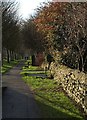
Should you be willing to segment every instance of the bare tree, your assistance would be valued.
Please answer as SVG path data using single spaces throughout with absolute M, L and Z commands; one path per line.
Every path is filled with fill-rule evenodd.
M 3 35 L 2 42 L 2 47 L 7 49 L 7 60 L 9 63 L 10 54 L 14 54 L 12 53 L 15 52 L 17 50 L 19 43 L 20 38 L 19 37 L 20 31 L 20 27 L 18 23 L 19 21 L 17 15 L 18 3 L 13 2 L 9 1 L 5 1 L 7 2 L 2 2 L 2 37 Z

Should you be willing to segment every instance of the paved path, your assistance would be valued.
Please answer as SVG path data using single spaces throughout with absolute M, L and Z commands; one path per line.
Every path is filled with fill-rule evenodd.
M 23 67 L 23 62 L 20 63 L 20 64 L 12 69 L 4 75 L 3 75 L 2 79 L 6 85 L 8 87 L 4 90 L 3 94 L 2 103 L 2 114 L 3 118 L 40 118 L 40 111 L 34 99 L 34 95 L 33 94 L 30 90 L 28 86 L 26 85 L 22 79 L 20 74 L 21 70 L 22 65 Z

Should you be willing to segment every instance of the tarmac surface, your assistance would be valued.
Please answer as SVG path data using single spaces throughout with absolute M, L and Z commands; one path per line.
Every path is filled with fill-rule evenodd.
M 40 110 L 34 98 L 34 95 L 27 84 L 22 80 L 22 75 L 21 77 L 20 72 L 23 70 L 21 69 L 24 64 L 24 63 L 22 60 L 18 65 L 2 76 L 3 86 L 4 90 L 3 88 L 2 101 L 2 118 L 41 118 L 41 115 Z

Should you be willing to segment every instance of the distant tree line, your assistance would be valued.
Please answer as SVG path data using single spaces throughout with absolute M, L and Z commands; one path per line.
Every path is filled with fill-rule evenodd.
M 25 21 L 24 22 L 22 26 L 22 30 L 21 31 L 22 35 L 23 43 L 26 47 L 26 48 L 30 48 L 32 50 L 30 51 L 36 52 L 40 52 L 44 51 L 44 39 L 43 41 L 44 38 L 41 32 L 39 31 L 38 33 L 36 26 L 36 25 L 33 21 L 33 20 L 32 16 L 29 20 Z
M 6 52 L 7 50 L 7 61 L 9 64 L 10 60 L 13 60 L 17 58 L 17 54 L 19 53 L 20 45 L 20 25 L 17 13 L 18 5 L 18 3 L 10 1 L 7 1 L 3 2 L 3 0 L 1 4 L 2 8 L 2 58 L 4 58 L 3 54 L 4 48 Z M 3 63 L 3 60 L 2 61 Z

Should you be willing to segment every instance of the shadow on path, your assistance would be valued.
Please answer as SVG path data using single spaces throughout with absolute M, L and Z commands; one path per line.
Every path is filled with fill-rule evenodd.
M 2 100 L 2 118 L 40 118 L 40 111 L 37 105 L 35 99 L 34 101 L 34 96 L 32 92 L 30 91 L 29 86 L 26 85 L 22 79 L 20 74 L 22 66 L 24 65 L 24 62 L 23 61 L 21 62 L 15 67 L 8 72 L 2 76 L 2 79 L 5 84 L 6 84 L 7 88 L 3 91 Z

